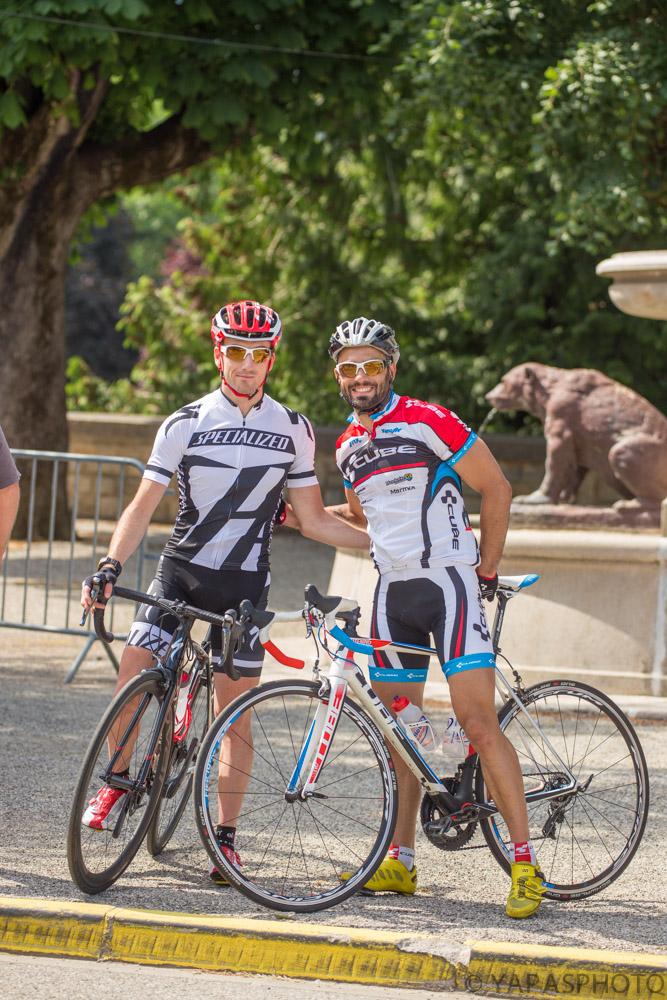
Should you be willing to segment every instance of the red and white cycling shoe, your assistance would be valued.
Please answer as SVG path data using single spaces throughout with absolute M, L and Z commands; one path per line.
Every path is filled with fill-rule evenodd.
M 82 818 L 82 825 L 98 830 L 107 830 L 113 828 L 123 804 L 123 797 L 128 793 L 124 790 L 103 786 L 94 798 L 90 800 Z
M 216 884 L 228 886 L 230 883 L 224 874 L 218 870 L 213 861 L 211 859 L 209 869 L 209 876 Z M 225 846 L 221 846 L 221 851 L 230 862 L 238 869 L 242 868 L 242 863 L 239 854 L 232 848 Z

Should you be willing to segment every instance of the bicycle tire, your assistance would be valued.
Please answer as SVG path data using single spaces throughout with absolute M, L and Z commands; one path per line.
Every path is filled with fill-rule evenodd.
M 175 732 L 166 776 L 160 797 L 149 825 L 146 837 L 147 850 L 154 857 L 158 856 L 166 847 L 177 828 L 191 795 L 193 774 L 200 748 L 212 721 L 213 677 L 208 656 L 193 690 L 190 706 L 191 718 L 186 735 L 178 740 Z
M 542 730 L 580 784 L 575 791 L 556 798 L 528 803 L 529 824 L 541 869 L 547 885 L 546 898 L 565 901 L 587 897 L 606 888 L 626 869 L 640 844 L 648 816 L 649 782 L 645 757 L 634 728 L 619 707 L 606 695 L 587 684 L 559 679 L 538 684 L 526 690 L 525 703 Z M 516 748 L 526 785 L 546 782 L 557 788 L 565 779 L 545 741 L 540 738 L 513 700 L 499 711 L 500 727 Z M 479 821 L 492 854 L 505 871 L 510 872 L 508 829 L 499 814 Z M 490 799 L 479 768 L 476 780 L 476 793 L 479 802 Z
M 288 802 L 285 792 L 319 703 L 319 683 L 279 680 L 259 686 L 236 699 L 215 719 L 199 755 L 194 778 L 195 817 L 202 841 L 213 863 L 235 887 L 254 902 L 280 911 L 313 912 L 338 904 L 362 888 L 381 863 L 390 844 L 398 808 L 397 786 L 391 756 L 377 727 L 355 703 L 345 698 L 328 756 L 319 774 L 314 796 Z M 240 810 L 225 818 L 225 824 L 237 825 L 235 848 L 241 855 L 242 869 L 237 869 L 221 851 L 215 839 L 220 764 L 230 772 L 219 790 L 229 807 L 231 796 L 244 797 Z M 228 746 L 234 743 L 236 764 L 228 762 Z
M 126 733 L 132 719 L 132 713 L 118 725 L 122 713 L 133 711 L 139 713 L 132 729 L 138 729 L 129 763 L 129 778 L 136 778 L 147 756 L 146 749 L 150 744 L 165 695 L 163 675 L 151 669 L 130 680 L 111 702 L 100 721 L 86 753 L 73 796 L 68 829 L 68 864 L 73 881 L 83 893 L 96 894 L 110 887 L 127 868 L 140 848 L 159 798 L 169 759 L 169 751 L 172 739 L 172 718 L 170 712 L 166 715 L 147 776 L 144 790 L 136 789 L 127 793 L 130 797 L 122 807 L 122 821 L 118 830 L 94 830 L 82 823 L 86 807 L 98 792 L 109 766 L 108 739 L 116 726 L 116 732 L 112 738 L 119 738 Z

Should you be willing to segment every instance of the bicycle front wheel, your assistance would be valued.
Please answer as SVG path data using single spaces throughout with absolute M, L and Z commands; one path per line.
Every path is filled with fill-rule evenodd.
M 320 702 L 318 683 L 280 680 L 263 685 L 237 698 L 212 724 L 197 761 L 194 784 L 195 816 L 202 840 L 214 864 L 234 886 L 255 902 L 282 911 L 313 912 L 339 903 L 361 888 L 379 866 L 390 843 L 397 812 L 397 790 L 391 758 L 379 730 L 355 703 L 345 699 L 335 734 L 312 795 L 305 799 L 286 793 Z M 235 846 L 243 866 L 237 869 L 220 850 L 215 838 L 215 827 L 222 816 L 225 825 L 237 827 Z
M 213 684 L 210 662 L 207 658 L 196 681 L 189 706 L 190 715 L 175 728 L 168 770 L 161 794 L 146 836 L 147 849 L 152 856 L 157 856 L 164 850 L 176 829 L 190 797 L 192 786 L 192 780 L 198 754 L 207 731 L 212 721 L 212 706 Z
M 173 734 L 171 713 L 166 713 L 161 731 L 157 732 L 165 692 L 162 676 L 156 671 L 146 671 L 128 682 L 111 703 L 101 719 L 87 751 L 74 793 L 68 828 L 68 864 L 73 881 L 81 891 L 90 894 L 98 893 L 110 887 L 126 869 L 136 854 L 145 836 L 165 778 Z M 128 771 L 126 789 L 105 821 L 91 820 L 97 828 L 91 828 L 88 807 L 106 785 L 114 789 L 114 774 Z
M 525 791 L 559 789 L 569 782 L 558 759 L 565 763 L 577 781 L 577 788 L 554 797 L 528 802 L 529 825 L 547 887 L 547 899 L 572 900 L 598 893 L 616 879 L 632 859 L 640 843 L 647 820 L 649 801 L 648 773 L 642 748 L 630 721 L 610 698 L 584 683 L 562 680 L 543 682 L 526 690 L 525 705 L 543 733 L 539 734 L 513 700 L 499 712 L 500 727 L 515 748 L 521 766 Z M 479 822 L 491 852 L 502 867 L 509 872 L 509 832 L 499 814 Z M 476 789 L 478 801 L 490 800 L 480 769 Z

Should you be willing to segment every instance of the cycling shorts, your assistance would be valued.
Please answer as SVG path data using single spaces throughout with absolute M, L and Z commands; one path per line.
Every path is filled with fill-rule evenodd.
M 236 570 L 224 571 L 169 558 L 163 555 L 159 561 L 157 575 L 148 589 L 148 593 L 174 600 L 181 600 L 203 610 L 221 614 L 230 609 L 238 610 L 241 600 L 248 599 L 259 611 L 267 608 L 270 575 L 268 571 L 253 572 Z M 166 652 L 179 622 L 175 616 L 148 605 L 142 605 L 128 635 L 127 645 L 145 648 L 160 657 Z M 246 627 L 241 647 L 234 656 L 234 665 L 242 677 L 259 677 L 263 667 L 264 650 L 258 639 L 257 626 Z M 219 673 L 222 669 L 221 661 L 222 639 L 220 627 L 211 626 L 211 648 L 213 669 Z
M 467 670 L 495 666 L 491 637 L 474 567 L 465 564 L 429 569 L 407 569 L 383 573 L 379 578 L 374 597 L 371 636 L 409 645 L 431 646 L 431 636 L 446 678 Z M 426 680 L 429 660 L 422 655 L 392 651 L 378 651 L 370 671 L 371 681 L 422 682 Z

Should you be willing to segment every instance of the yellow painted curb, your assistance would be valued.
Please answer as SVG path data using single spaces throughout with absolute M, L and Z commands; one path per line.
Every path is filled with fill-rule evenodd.
M 414 985 L 451 988 L 457 986 L 486 997 L 491 994 L 532 998 L 561 997 L 576 1000 L 667 1000 L 667 957 L 583 949 L 470 940 L 464 945 L 451 945 L 437 937 L 306 924 L 284 917 L 252 920 L 124 909 L 103 905 L 0 897 L 0 950 L 159 965 L 379 985 Z
M 0 896 L 0 950 L 28 953 L 70 956 L 247 973 L 256 973 L 379 985 L 418 984 L 453 985 L 465 964 L 451 963 L 440 941 L 426 936 L 309 925 L 288 919 L 256 920 L 211 917 L 121 909 L 103 905 L 45 902 Z
M 607 952 L 598 950 L 478 941 L 468 942 L 470 953 L 467 973 L 457 983 L 472 992 L 486 995 L 490 993 L 527 997 L 571 997 L 580 1000 L 664 1000 L 667 996 L 667 956 Z

